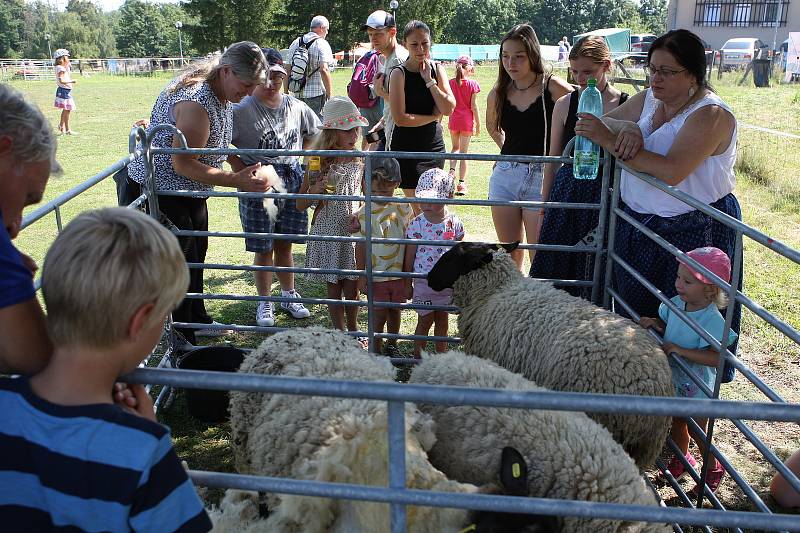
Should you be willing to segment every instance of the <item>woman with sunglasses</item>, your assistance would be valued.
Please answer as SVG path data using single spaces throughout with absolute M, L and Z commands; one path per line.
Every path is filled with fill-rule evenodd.
M 712 89 L 706 80 L 705 48 L 700 38 L 687 30 L 672 30 L 653 42 L 648 54 L 650 88 L 637 94 L 601 119 L 581 113 L 574 132 L 589 138 L 611 152 L 633 170 L 646 173 L 741 221 L 740 205 L 734 195 L 737 125 L 731 110 Z M 713 246 L 723 250 L 734 259 L 735 231 L 623 170 L 620 191 L 625 212 L 680 249 L 686 251 L 705 246 Z M 643 275 L 669 298 L 676 295 L 674 284 L 678 263 L 671 254 L 623 220 L 619 220 L 615 242 L 615 252 Z M 614 287 L 637 314 L 645 316 L 658 311 L 659 300 L 619 265 L 614 266 Z M 733 330 L 739 332 L 740 305 L 736 303 Z M 741 276 L 732 282 L 741 287 Z

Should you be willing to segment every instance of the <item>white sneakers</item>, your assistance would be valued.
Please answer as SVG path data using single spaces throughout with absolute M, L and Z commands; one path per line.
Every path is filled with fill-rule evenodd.
M 273 302 L 263 301 L 259 303 L 256 313 L 256 322 L 258 326 L 267 327 L 272 327 L 275 323 L 274 306 Z M 309 311 L 301 302 L 285 301 L 280 303 L 280 309 L 286 311 L 294 318 L 299 319 L 307 318 L 311 315 Z M 282 291 L 281 296 L 298 300 L 301 296 L 296 290 Z

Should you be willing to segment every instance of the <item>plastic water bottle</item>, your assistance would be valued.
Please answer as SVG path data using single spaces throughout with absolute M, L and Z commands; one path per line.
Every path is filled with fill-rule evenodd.
M 581 136 L 576 136 L 574 148 L 574 164 L 573 173 L 576 179 L 585 179 L 587 180 L 596 179 L 599 167 L 599 160 L 600 150 L 599 146 L 590 140 Z M 578 113 L 589 113 L 599 117 L 603 115 L 603 110 L 602 97 L 596 86 L 596 79 L 593 78 L 588 80 L 587 86 L 580 96 L 578 107 Z

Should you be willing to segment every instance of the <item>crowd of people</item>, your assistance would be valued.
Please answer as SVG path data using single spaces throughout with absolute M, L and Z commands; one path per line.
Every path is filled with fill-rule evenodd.
M 169 312 L 193 344 L 200 325 L 219 329 L 200 300 L 184 294 L 204 292 L 203 271 L 185 263 L 205 263 L 208 237 L 174 235 L 140 211 L 117 208 L 94 210 L 78 216 L 57 236 L 44 261 L 42 288 L 47 316 L 36 299 L 32 278 L 37 265 L 10 242 L 20 231 L 23 207 L 41 201 L 49 176 L 59 172 L 53 129 L 40 111 L 7 85 L 0 90 L 0 372 L 24 375 L 18 379 L 0 378 L 0 445 L 22 459 L 0 466 L 0 511 L 11 531 L 73 526 L 87 529 L 208 530 L 211 524 L 171 446 L 168 430 L 155 422 L 150 396 L 140 386 L 114 383 L 151 353 Z M 431 60 L 432 33 L 425 23 L 413 20 L 405 26 L 401 48 L 393 16 L 376 10 L 363 26 L 382 61 L 374 80 L 374 97 L 382 99 L 382 114 L 369 121 L 349 97 L 332 95 L 327 19 L 319 15 L 289 49 L 305 48 L 307 81 L 293 94 L 286 94 L 295 64 L 287 65 L 278 51 L 247 42 L 234 43 L 218 58 L 196 64 L 165 86 L 153 106 L 148 127 L 170 124 L 182 130 L 189 147 L 354 150 L 366 131 L 370 149 L 438 153 L 445 152 L 441 118 L 449 115 L 453 151 L 464 153 L 480 127 L 471 57 L 459 58 L 452 81 L 442 64 Z M 519 23 L 502 38 L 497 79 L 488 96 L 485 127 L 503 155 L 559 155 L 573 135 L 589 138 L 633 170 L 645 172 L 740 220 L 742 216 L 733 192 L 737 126 L 734 114 L 706 82 L 703 41 L 686 29 L 667 32 L 652 43 L 648 58 L 651 88 L 630 97 L 609 84 L 610 52 L 602 39 L 586 36 L 567 51 L 573 85 L 554 75 L 544 62 L 532 26 Z M 152 158 L 158 191 L 190 190 L 201 194 L 192 197 L 157 194 L 158 207 L 179 230 L 208 231 L 207 193 L 217 185 L 260 194 L 271 189 L 261 169 L 270 165 L 290 193 L 361 195 L 368 185 L 375 200 L 369 215 L 357 200 L 279 200 L 276 218 L 269 215 L 260 198 L 239 198 L 240 222 L 245 233 L 282 233 L 290 239 L 246 238 L 255 266 L 293 267 L 292 243 L 307 242 L 305 266 L 313 270 L 309 277 L 326 283 L 328 300 L 357 300 L 367 281 L 353 271 L 367 267 L 366 246 L 345 240 L 305 240 L 304 235 L 346 237 L 353 235 L 419 240 L 419 245 L 375 243 L 370 260 L 373 270 L 427 274 L 447 248 L 428 242 L 464 240 L 465 225 L 445 201 L 466 190 L 466 164 L 444 171 L 445 159 L 374 157 L 368 176 L 363 161 L 354 155 L 322 157 L 314 173 L 295 156 L 260 157 L 171 154 Z M 726 282 L 741 287 L 742 277 L 731 279 L 735 248 L 734 231 L 625 171 L 620 187 L 622 210 Z M 740 310 L 735 302 L 732 333 L 723 341 L 723 312 L 730 304 L 714 281 L 688 263 L 680 261 L 621 219 L 614 251 L 720 343 L 735 352 Z M 713 390 L 720 355 L 622 267 L 614 265 L 612 283 L 640 324 L 664 335 L 664 352 L 676 354 Z M 570 165 L 499 162 L 489 178 L 489 200 L 597 203 L 602 193 L 599 179 L 576 183 Z M 580 243 L 598 227 L 598 212 L 492 206 L 492 216 L 499 240 L 568 245 Z M 379 306 L 380 302 L 420 304 L 415 335 L 447 336 L 449 314 L 427 307 L 450 302 L 450 294 L 431 290 L 423 277 L 376 277 L 371 290 L 376 305 L 374 331 L 399 334 L 401 310 Z M 531 251 L 531 277 L 592 280 L 593 255 Z M 309 317 L 291 272 L 279 271 L 280 307 L 298 319 Z M 685 459 L 672 458 L 668 469 L 677 478 L 695 461 L 688 449 L 691 436 L 685 420 L 676 419 L 672 434 Z M 592 77 L 603 99 L 603 117 L 576 112 L 578 97 Z M 357 306 L 329 303 L 331 322 L 339 330 L 358 331 Z M 61 63 L 56 104 L 66 110 L 58 130 L 69 134 L 69 70 Z M 672 369 L 677 396 L 702 397 L 707 394 L 680 369 Z M 798 497 L 779 475 L 771 484 L 778 502 L 798 506 Z M 274 326 L 274 303 L 264 300 L 257 305 L 256 324 Z M 255 272 L 257 295 L 270 297 L 272 271 Z M 147 172 L 138 159 L 128 168 L 131 186 L 142 186 Z M 154 147 L 179 147 L 178 140 L 162 128 L 154 134 Z M 726 471 L 714 458 L 707 484 L 715 491 Z M 374 343 L 380 353 L 400 355 L 395 338 Z M 390 202 L 397 189 L 419 202 Z M 800 462 L 796 453 L 786 464 L 796 471 Z M 416 340 L 413 353 L 419 358 L 425 343 Z

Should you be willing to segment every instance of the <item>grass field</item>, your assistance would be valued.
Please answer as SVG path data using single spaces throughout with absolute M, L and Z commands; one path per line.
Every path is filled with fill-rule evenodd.
M 126 155 L 130 126 L 137 118 L 148 117 L 155 98 L 168 80 L 164 77 L 119 77 L 98 76 L 80 78 L 74 93 L 79 109 L 73 114 L 72 126 L 80 135 L 59 139 L 59 157 L 66 175 L 50 181 L 45 200 L 50 200 Z M 742 128 L 740 132 L 740 160 L 736 193 L 742 205 L 745 222 L 795 248 L 800 248 L 800 142 Z M 748 312 L 744 313 L 739 356 L 788 402 L 800 402 L 800 348 Z M 800 330 L 800 268 L 746 238 L 745 251 L 745 293 L 770 311 Z M 764 89 L 736 86 L 737 74 L 733 72 L 714 84 L 722 98 L 730 104 L 740 122 L 796 134 L 800 133 L 800 101 L 797 86 L 777 85 Z M 178 450 L 193 468 L 231 470 L 227 425 L 209 426 L 187 417 L 181 397 L 171 410 L 161 415 L 164 422 L 172 425 Z M 774 505 L 764 491 L 772 471 L 758 453 L 727 421 L 717 425 L 717 444 L 769 505 Z M 763 440 L 783 457 L 800 446 L 800 430 L 796 424 L 752 423 Z M 63 207 L 62 216 L 65 223 L 83 210 L 116 204 L 113 182 L 108 179 Z M 23 232 L 16 244 L 40 262 L 56 232 L 52 214 Z M 495 236 L 488 207 L 459 206 L 456 210 L 467 230 L 467 240 L 494 240 Z M 206 271 L 208 292 L 256 294 L 251 276 L 244 272 Z M 254 324 L 255 305 L 251 302 L 212 301 L 207 306 L 216 319 L 227 323 Z M 253 260 L 237 239 L 212 238 L 207 262 L 249 264 Z M 241 231 L 236 204 L 233 199 L 211 199 L 209 205 L 211 230 Z M 14 86 L 23 91 L 57 124 L 59 112 L 52 108 L 53 82 L 13 82 Z M 468 177 L 471 198 L 486 198 L 490 163 L 472 163 Z M 761 401 L 766 398 L 740 376 L 722 389 L 723 398 Z M 720 500 L 731 509 L 751 509 L 749 502 L 730 479 L 719 489 Z M 330 325 L 326 308 L 312 305 L 312 318 L 302 323 L 278 314 L 278 326 Z M 483 114 L 486 97 L 496 75 L 496 66 L 478 67 L 477 79 L 483 89 L 478 100 Z M 484 130 L 470 145 L 473 153 L 498 153 L 497 148 Z M 304 296 L 324 296 L 324 287 L 298 276 L 297 285 Z M 234 334 L 222 339 L 236 345 L 255 346 L 262 337 L 251 334 Z M 349 76 L 349 68 L 334 72 L 334 92 L 342 95 Z M 406 312 L 402 332 L 412 333 L 416 316 Z M 302 264 L 305 248 L 295 247 L 297 264 Z M 673 494 L 669 490 L 663 497 L 670 501 Z M 451 334 L 456 327 L 451 320 Z

